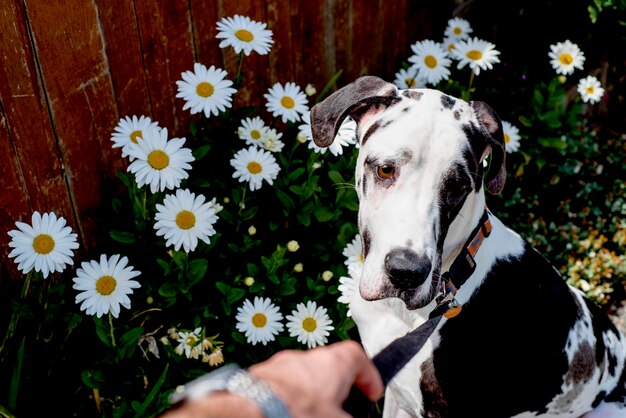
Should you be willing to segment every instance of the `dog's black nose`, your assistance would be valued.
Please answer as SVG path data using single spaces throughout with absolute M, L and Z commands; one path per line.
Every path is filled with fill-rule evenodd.
M 394 248 L 385 256 L 385 269 L 393 286 L 401 290 L 415 289 L 424 282 L 430 271 L 432 266 L 430 260 L 424 256 L 420 256 L 409 248 Z

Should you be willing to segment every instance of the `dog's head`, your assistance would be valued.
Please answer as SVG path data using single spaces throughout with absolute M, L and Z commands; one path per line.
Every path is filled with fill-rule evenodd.
M 409 309 L 416 309 L 430 303 L 438 292 L 444 255 L 457 251 L 475 225 L 475 213 L 481 214 L 484 209 L 483 174 L 488 191 L 495 194 L 501 191 L 505 178 L 505 147 L 501 122 L 493 110 L 483 102 L 468 103 L 431 89 L 398 90 L 395 86 L 376 77 L 367 76 L 339 90 L 311 109 L 311 126 L 315 143 L 320 147 L 330 146 L 344 119 L 350 115 L 356 122 L 360 148 L 356 168 L 355 185 L 359 199 L 359 227 L 363 244 L 364 266 L 360 287 L 361 296 L 368 301 L 390 297 L 400 297 Z M 489 169 L 484 173 L 483 162 L 491 152 Z

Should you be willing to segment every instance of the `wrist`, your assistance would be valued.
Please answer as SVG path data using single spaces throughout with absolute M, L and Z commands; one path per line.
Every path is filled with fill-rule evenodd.
M 170 402 L 175 403 L 186 402 L 196 402 L 202 399 L 209 399 L 208 394 L 229 394 L 245 398 L 257 408 L 257 412 L 261 412 L 265 418 L 290 418 L 290 414 L 285 405 L 274 393 L 268 385 L 236 365 L 232 364 L 220 368 L 180 387 L 171 395 Z M 221 396 L 220 401 L 233 401 L 233 396 L 225 397 Z M 247 416 L 241 414 L 237 410 L 237 416 Z

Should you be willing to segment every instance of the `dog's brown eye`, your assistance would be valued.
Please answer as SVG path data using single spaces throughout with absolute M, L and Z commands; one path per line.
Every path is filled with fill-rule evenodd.
M 385 165 L 379 165 L 377 168 L 377 174 L 379 178 L 384 179 L 388 179 L 392 177 L 395 171 L 394 167 L 392 165 L 388 164 L 383 164 Z

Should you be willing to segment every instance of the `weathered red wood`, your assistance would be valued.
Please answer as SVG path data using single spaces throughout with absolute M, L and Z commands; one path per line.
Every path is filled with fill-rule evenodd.
M 5 232 L 15 228 L 15 220 L 30 222 L 30 217 L 33 210 L 44 212 L 53 211 L 58 215 L 66 218 L 70 226 L 77 228 L 57 144 L 51 124 L 43 90 L 35 63 L 26 23 L 25 13 L 21 1 L 4 1 L 0 11 L 0 25 L 2 32 L 0 39 L 0 103 L 2 110 L 0 125 L 0 223 L 0 261 L 7 267 L 14 277 L 18 277 L 11 260 L 6 257 L 10 251 L 8 244 L 10 238 Z
M 185 136 L 190 115 L 188 110 L 183 111 L 184 101 L 175 97 L 177 93 L 176 81 L 181 79 L 181 73 L 188 70 L 193 70 L 194 59 L 193 41 L 190 12 L 186 1 L 169 1 L 135 0 L 135 6 L 141 39 L 144 66 L 145 65 L 153 117 L 161 126 L 167 128 L 171 136 Z
M 84 244 L 89 249 L 95 249 L 99 238 L 108 232 L 99 229 L 99 222 L 109 211 L 107 195 L 112 192 L 105 188 L 106 180 L 112 178 L 122 165 L 119 153 L 111 148 L 110 134 L 117 118 L 113 91 L 95 7 L 92 2 L 73 2 L 60 8 L 59 3 L 25 0 L 26 8 L 51 114 L 60 152 L 60 160 L 64 166 Z
M 293 81 L 303 88 L 311 82 L 319 91 L 340 68 L 345 71 L 338 84 L 343 85 L 364 74 L 375 74 L 392 80 L 402 60 L 410 55 L 410 44 L 420 39 L 436 39 L 444 29 L 447 4 L 423 6 L 407 0 L 399 0 L 391 8 L 387 2 L 282 0 L 193 0 L 189 1 L 113 0 L 75 1 L 63 3 L 34 0 L 2 0 L 0 11 L 0 106 L 4 113 L 0 149 L 3 158 L 0 226 L 5 230 L 12 228 L 16 217 L 27 220 L 32 210 L 53 210 L 69 220 L 93 250 L 104 232 L 98 229 L 108 210 L 108 195 L 116 192 L 115 170 L 125 168 L 118 149 L 111 149 L 110 134 L 121 116 L 146 113 L 176 136 L 186 136 L 189 119 L 195 117 L 182 110 L 184 100 L 176 98 L 178 81 L 183 71 L 192 70 L 194 61 L 228 70 L 231 80 L 236 76 L 237 57 L 232 48 L 219 48 L 216 25 L 219 18 L 239 14 L 267 24 L 273 33 L 274 44 L 268 56 L 253 54 L 244 58 L 244 81 L 235 97 L 234 107 L 256 105 L 264 115 L 265 101 L 263 95 L 272 84 Z M 0 231 L 0 245 L 6 242 L 4 231 Z
M 98 14 L 105 41 L 105 49 L 114 90 L 115 100 L 119 119 L 125 116 L 142 115 L 152 117 L 150 101 L 150 93 L 147 84 L 145 67 L 142 58 L 141 41 L 135 11 L 134 2 L 130 0 L 97 0 Z M 111 126 L 112 132 L 115 126 Z

